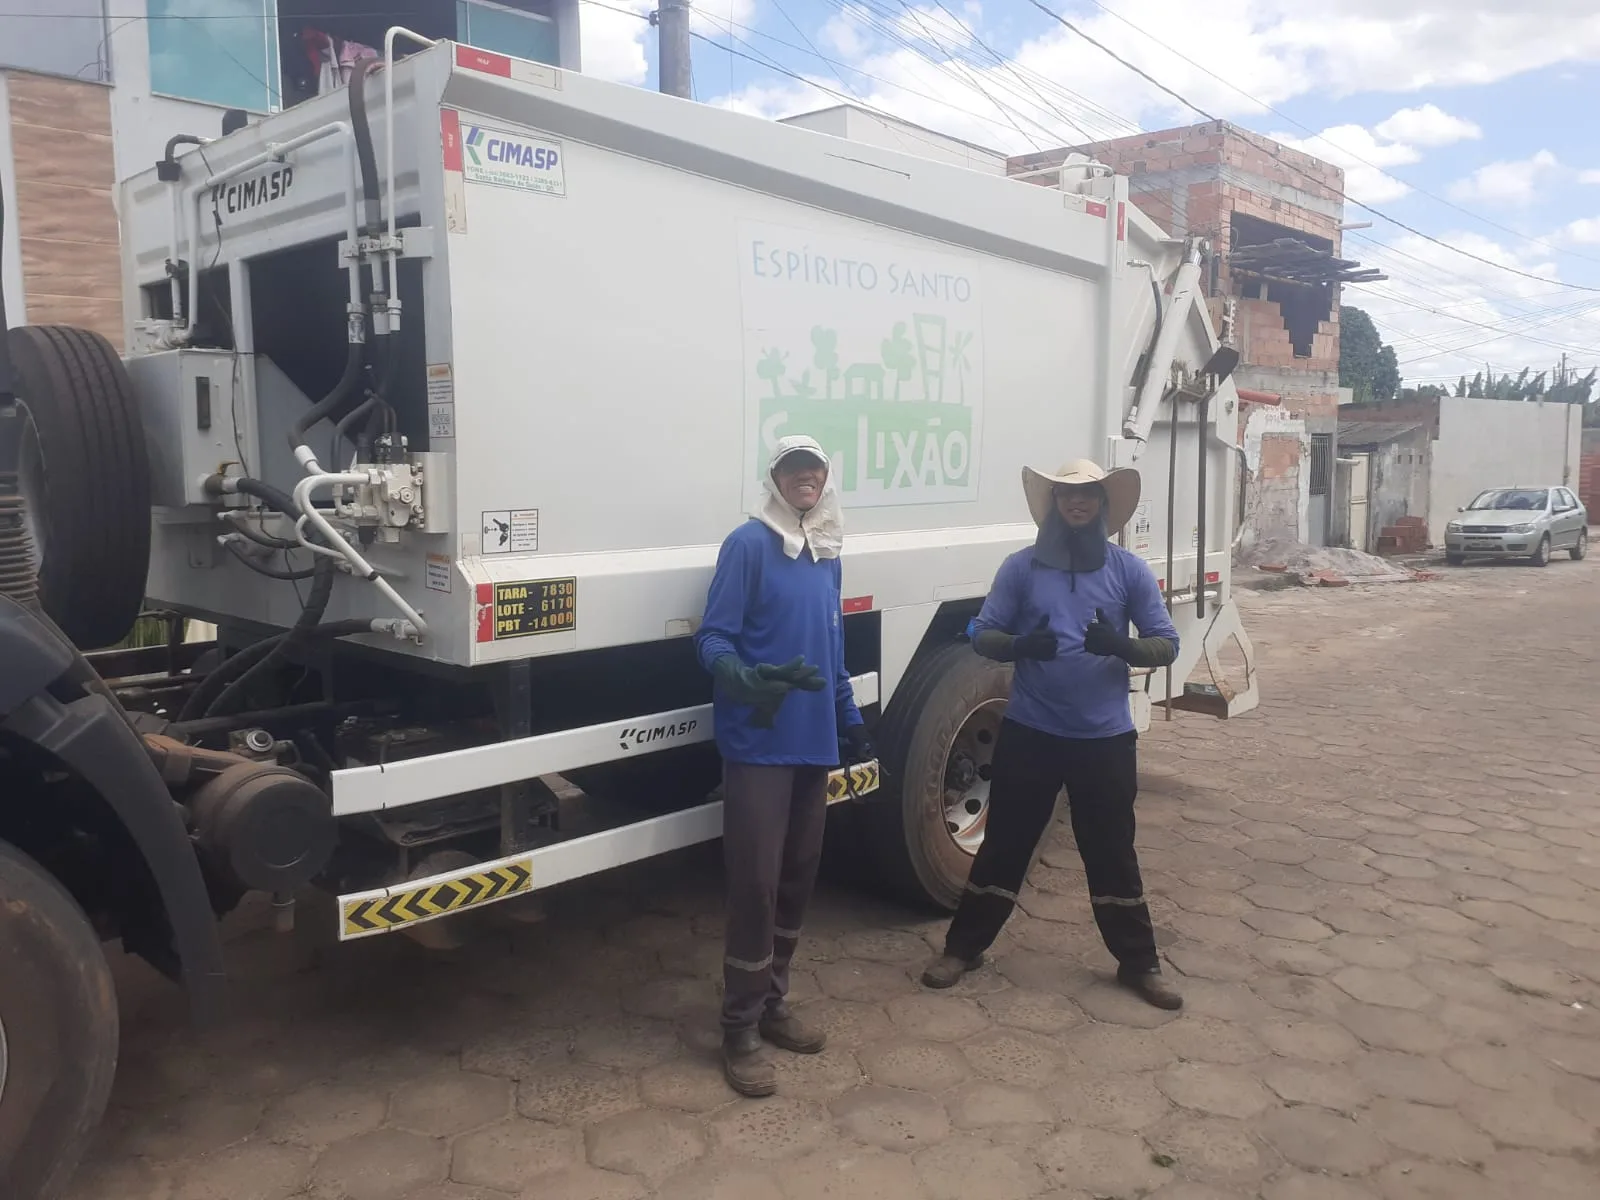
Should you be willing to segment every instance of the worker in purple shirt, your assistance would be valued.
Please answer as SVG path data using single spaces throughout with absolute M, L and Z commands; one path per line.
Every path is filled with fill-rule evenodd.
M 746 1096 L 768 1096 L 776 1090 L 776 1069 L 764 1051 L 764 1042 L 798 1054 L 822 1051 L 825 1035 L 804 1025 L 787 1006 L 789 971 L 819 867 L 825 823 L 828 774 L 844 758 L 864 762 L 874 757 L 844 661 L 841 598 L 842 513 L 826 455 L 812 438 L 781 438 L 769 463 L 766 500 L 753 518 L 729 535 L 721 549 L 697 640 L 698 658 L 715 679 L 714 714 L 716 740 L 724 762 L 724 846 L 727 899 L 722 1017 L 724 1074 L 733 1089 Z
M 1016 663 L 1011 698 L 994 750 L 987 828 L 945 942 L 944 953 L 923 972 L 926 986 L 947 989 L 978 964 L 1008 918 L 1063 787 L 1067 790 L 1071 822 L 1087 877 L 1092 909 L 1103 940 L 1119 964 L 1117 980 L 1156 1008 L 1180 1009 L 1182 997 L 1162 976 L 1135 848 L 1136 739 L 1129 703 L 1129 669 L 1169 666 L 1178 654 L 1178 638 L 1153 574 L 1143 560 L 1109 540 L 1131 518 L 1140 498 L 1140 476 L 1131 468 L 1107 472 L 1092 462 L 1079 459 L 1052 475 L 1024 468 L 1024 490 L 1039 532 L 1034 545 L 1007 557 L 971 630 L 974 651 L 999 662 Z M 1130 619 L 1140 636 L 1126 634 Z

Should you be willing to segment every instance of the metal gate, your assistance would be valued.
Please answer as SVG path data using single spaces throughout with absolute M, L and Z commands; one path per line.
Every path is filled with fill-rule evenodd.
M 1370 453 L 1358 453 L 1351 456 L 1352 464 L 1348 503 L 1348 526 L 1350 543 L 1354 548 L 1370 552 L 1369 502 Z

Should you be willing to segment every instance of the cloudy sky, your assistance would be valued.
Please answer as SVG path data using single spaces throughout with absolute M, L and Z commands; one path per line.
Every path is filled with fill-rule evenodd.
M 1346 234 L 1345 255 L 1385 269 L 1388 282 L 1345 290 L 1345 302 L 1367 308 L 1398 353 L 1408 382 L 1443 381 L 1490 364 L 1496 371 L 1552 365 L 1564 351 L 1581 369 L 1600 364 L 1600 140 L 1593 135 L 1596 86 L 1600 84 L 1600 3 L 1584 0 L 1057 0 L 695 0 L 694 84 L 697 99 L 773 118 L 849 101 L 1005 151 L 1016 152 L 1201 121 L 1199 113 L 1146 81 L 1051 15 L 1056 13 L 1202 110 L 1282 140 L 1345 167 L 1347 194 L 1384 215 L 1347 208 L 1346 221 L 1371 220 L 1373 228 Z M 655 32 L 642 18 L 655 0 L 582 0 L 584 71 L 640 86 L 655 86 Z M 1385 215 L 1447 245 L 1439 245 L 1384 219 Z

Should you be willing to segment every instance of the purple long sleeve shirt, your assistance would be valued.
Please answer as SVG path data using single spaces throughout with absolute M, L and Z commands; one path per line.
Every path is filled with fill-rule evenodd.
M 972 635 L 993 629 L 1016 637 L 1033 631 L 1044 616 L 1058 639 L 1058 657 L 1046 662 L 1026 660 L 1017 663 L 1007 716 L 1018 723 L 1055 736 L 1077 739 L 1113 737 L 1134 730 L 1129 701 L 1129 666 L 1120 659 L 1090 654 L 1084 648 L 1084 634 L 1099 608 L 1116 628 L 1124 631 L 1131 620 L 1141 637 L 1166 637 L 1177 646 L 1178 635 L 1165 608 L 1156 580 L 1145 561 L 1119 546 L 1110 543 L 1103 568 L 1074 574 L 1036 562 L 1032 546 L 1009 556 L 1002 565 L 980 613 L 970 628 Z

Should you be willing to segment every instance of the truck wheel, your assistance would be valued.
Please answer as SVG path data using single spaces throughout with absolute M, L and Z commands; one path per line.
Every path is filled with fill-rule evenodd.
M 146 443 L 131 382 L 114 348 L 97 333 L 64 326 L 25 326 L 10 330 L 8 340 L 19 399 L 29 418 L 23 436 L 20 483 L 28 505 L 43 608 L 80 649 L 96 649 L 116 644 L 129 633 L 143 604 L 150 545 L 150 483 Z
M 963 892 L 973 856 L 981 843 L 988 812 L 989 764 L 1010 691 L 1011 670 L 975 654 L 968 645 L 959 642 L 934 651 L 914 662 L 896 692 L 876 733 L 886 778 L 882 796 L 866 805 L 870 843 L 885 885 L 904 899 L 954 910 Z
M 93 929 L 74 900 L 50 875 L 14 848 L 0 841 L 0 1195 L 12 1200 L 32 1200 L 58 1195 L 79 1160 L 107 1102 L 115 1069 L 118 1040 L 118 1008 L 110 972 Z

